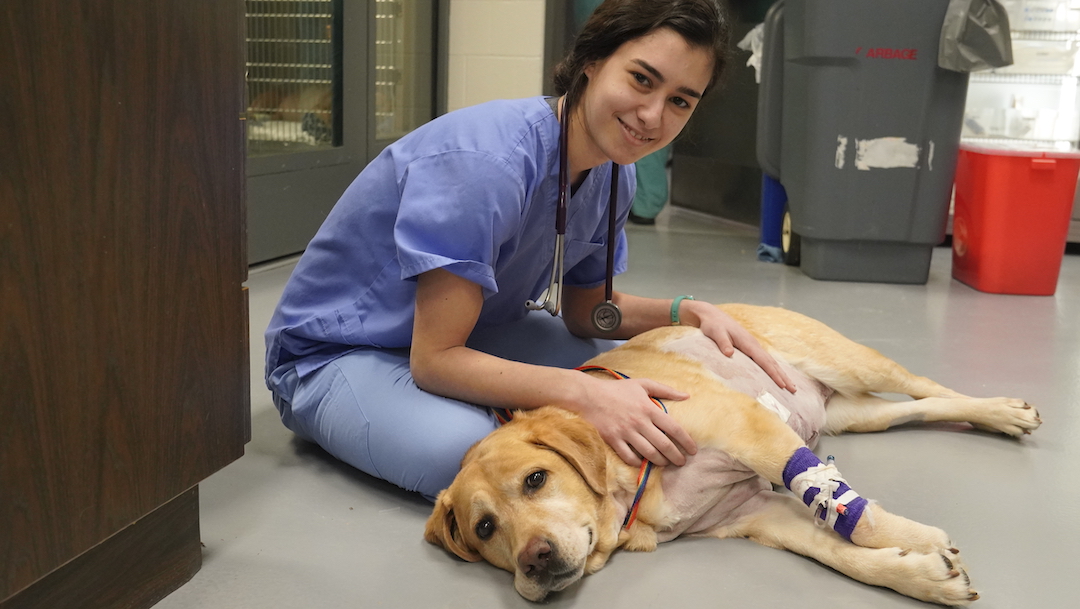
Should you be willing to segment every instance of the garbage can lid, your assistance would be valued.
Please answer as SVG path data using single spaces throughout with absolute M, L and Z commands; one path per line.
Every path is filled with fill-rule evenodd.
M 1065 151 L 1034 147 L 1024 142 L 1004 143 L 1006 142 L 983 145 L 962 142 L 960 146 L 961 150 L 980 154 L 1000 156 L 1008 156 L 1034 158 L 1058 158 L 1073 159 L 1080 158 L 1080 151 L 1075 150 Z

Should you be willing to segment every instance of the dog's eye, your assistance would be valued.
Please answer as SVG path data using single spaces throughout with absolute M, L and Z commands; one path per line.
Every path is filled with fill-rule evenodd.
M 475 530 L 476 536 L 482 540 L 488 540 L 495 532 L 495 523 L 489 518 L 485 518 L 476 525 Z
M 526 490 L 535 490 L 540 488 L 546 481 L 546 472 L 542 470 L 530 474 L 526 477 L 525 482 Z

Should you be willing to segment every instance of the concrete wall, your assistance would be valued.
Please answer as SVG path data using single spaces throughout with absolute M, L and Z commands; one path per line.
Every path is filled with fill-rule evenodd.
M 494 99 L 527 97 L 541 94 L 543 83 L 545 0 L 451 0 L 450 11 L 448 109 L 452 110 Z

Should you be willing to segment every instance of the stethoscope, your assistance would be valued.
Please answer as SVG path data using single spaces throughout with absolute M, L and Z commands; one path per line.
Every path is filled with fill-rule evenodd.
M 566 223 L 568 175 L 568 159 L 567 146 L 570 115 L 568 102 L 564 96 L 559 141 L 559 188 L 556 212 L 556 236 L 553 266 L 548 288 L 543 291 L 538 301 L 528 300 L 524 305 L 531 310 L 546 310 L 553 316 L 558 316 L 561 307 L 564 267 L 564 246 Z M 591 317 L 594 328 L 603 333 L 611 333 L 620 327 L 622 318 L 620 309 L 612 302 L 613 290 L 613 276 L 616 240 L 616 231 L 619 166 L 612 162 L 612 172 L 608 207 L 609 211 L 605 294 L 605 301 L 596 305 L 593 309 Z

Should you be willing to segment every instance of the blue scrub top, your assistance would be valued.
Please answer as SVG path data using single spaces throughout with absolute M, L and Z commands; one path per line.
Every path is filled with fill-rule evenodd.
M 538 298 L 548 284 L 553 260 L 558 182 L 558 121 L 545 97 L 516 100 L 495 101 L 452 112 L 423 125 L 385 149 L 357 177 L 336 204 L 298 262 L 266 332 L 266 374 L 272 389 L 275 369 L 292 363 L 301 378 L 356 347 L 401 348 L 411 345 L 417 275 L 441 267 L 481 286 L 485 298 L 477 328 L 515 321 L 526 315 L 525 300 Z M 585 287 L 602 286 L 606 277 L 607 210 L 612 166 L 610 162 L 593 169 L 568 202 L 565 257 L 565 285 Z M 635 176 L 633 167 L 620 167 L 615 274 L 626 269 L 625 223 L 634 194 Z

